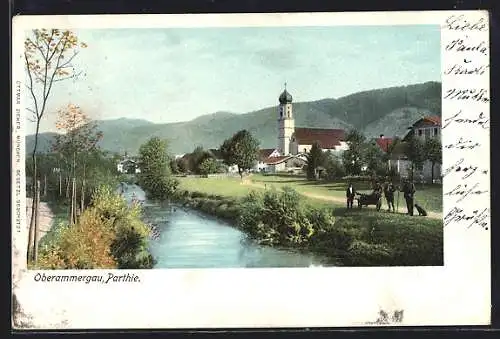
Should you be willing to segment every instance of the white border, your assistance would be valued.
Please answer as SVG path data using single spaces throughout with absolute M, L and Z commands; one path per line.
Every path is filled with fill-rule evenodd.
M 23 63 L 22 56 L 24 31 L 33 28 L 102 28 L 278 26 L 325 26 L 437 24 L 442 26 L 442 70 L 461 60 L 465 55 L 444 50 L 447 43 L 466 34 L 474 41 L 484 40 L 489 47 L 489 32 L 453 31 L 446 29 L 445 20 L 453 15 L 463 15 L 468 22 L 488 21 L 488 13 L 484 11 L 453 12 L 435 11 L 427 12 L 294 13 L 290 14 L 101 15 L 97 16 L 18 16 L 13 19 L 13 116 L 12 124 L 13 156 L 13 289 L 25 315 L 30 318 L 32 328 L 174 328 L 364 326 L 377 319 L 380 308 L 386 311 L 404 310 L 403 326 L 418 325 L 477 325 L 490 323 L 490 231 L 477 226 L 468 228 L 470 221 L 455 221 L 444 229 L 445 267 L 261 269 L 225 269 L 130 271 L 140 277 L 141 283 L 99 285 L 79 283 L 43 283 L 34 281 L 35 271 L 26 272 L 24 262 L 27 239 L 26 223 L 24 177 L 24 140 L 25 122 L 16 123 L 16 108 L 24 112 L 23 103 L 16 103 L 16 81 L 23 81 Z M 473 151 L 445 151 L 443 157 L 443 169 L 448 167 L 462 157 L 469 163 L 489 170 L 489 130 L 457 125 L 443 130 L 443 144 L 454 143 L 461 136 L 480 142 L 483 146 Z M 462 108 L 466 117 L 473 118 L 480 110 L 489 118 L 489 104 L 443 99 L 443 121 Z M 489 88 L 489 72 L 479 76 L 442 76 L 443 96 L 448 88 Z M 455 204 L 456 197 L 444 199 L 444 216 L 455 205 L 470 214 L 474 209 L 491 206 L 488 194 Z M 457 174 L 451 174 L 444 179 L 443 191 L 447 192 L 462 181 Z M 483 57 L 471 52 L 466 56 L 476 63 L 489 63 L 489 56 Z M 470 183 L 479 181 L 482 189 L 489 190 L 489 176 L 476 177 Z M 57 271 L 51 273 L 94 274 L 114 271 Z M 21 179 L 20 186 L 16 186 L 16 179 Z

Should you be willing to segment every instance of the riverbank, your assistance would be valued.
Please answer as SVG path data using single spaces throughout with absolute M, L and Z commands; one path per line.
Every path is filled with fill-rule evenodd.
M 251 199 L 247 196 L 233 198 L 193 191 L 179 190 L 174 197 L 175 202 L 225 220 L 246 233 L 261 244 L 299 249 L 330 257 L 340 265 L 359 266 L 439 266 L 443 264 L 443 235 L 442 222 L 437 219 L 414 217 L 401 214 L 378 212 L 372 209 L 350 210 L 339 208 L 312 207 L 303 203 L 299 197 L 292 194 L 292 199 L 298 199 L 292 209 L 284 209 L 279 200 L 285 198 L 278 195 L 264 197 L 265 193 L 254 192 Z

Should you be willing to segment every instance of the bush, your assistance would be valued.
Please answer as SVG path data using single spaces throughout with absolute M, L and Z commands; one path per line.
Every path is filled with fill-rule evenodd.
M 241 228 L 251 236 L 267 243 L 285 245 L 301 245 L 305 244 L 314 232 L 313 226 L 306 216 L 301 197 L 297 192 L 285 186 L 281 192 L 274 190 L 268 190 L 263 193 L 252 192 L 242 200 L 238 222 Z
M 147 240 L 150 232 L 149 228 L 141 221 L 141 209 L 139 205 L 127 206 L 126 202 L 108 186 L 101 186 L 95 192 L 92 198 L 91 206 L 82 213 L 76 225 L 60 227 L 49 245 L 40 250 L 39 261 L 40 268 L 54 269 L 58 268 L 79 269 L 120 268 L 130 269 L 139 268 L 153 268 L 154 262 L 148 250 L 148 244 Z

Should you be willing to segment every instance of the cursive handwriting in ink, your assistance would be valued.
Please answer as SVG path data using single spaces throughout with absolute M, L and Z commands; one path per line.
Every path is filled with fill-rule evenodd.
M 445 51 L 462 52 L 477 52 L 486 56 L 488 55 L 488 47 L 485 41 L 475 42 L 471 42 L 468 36 L 465 36 L 465 38 L 458 38 L 453 40 L 445 46 Z
M 452 88 L 454 89 L 449 89 L 443 99 L 468 100 L 480 102 L 489 102 L 488 93 L 487 89 L 462 89 Z
M 489 208 L 485 208 L 481 211 L 475 210 L 470 214 L 466 214 L 462 208 L 457 207 L 453 207 L 444 217 L 444 227 L 452 223 L 464 221 L 471 221 L 467 228 L 477 225 L 481 227 L 486 230 L 488 230 L 488 226 Z
M 479 143 L 472 140 L 466 140 L 465 141 L 463 137 L 459 137 L 461 138 L 455 143 L 445 145 L 444 148 L 449 149 L 456 149 L 460 150 L 469 149 L 471 150 L 476 148 L 477 147 L 481 146 Z
M 460 178 L 462 179 L 466 179 L 470 177 L 476 173 L 477 172 L 484 175 L 488 174 L 488 170 L 482 169 L 480 171 L 478 166 L 467 165 L 463 165 L 464 159 L 465 158 L 461 158 L 461 159 L 451 166 L 447 168 L 443 171 L 443 178 L 452 172 L 460 172 L 465 174 Z
M 447 69 L 444 73 L 446 75 L 481 75 L 485 74 L 489 67 L 489 65 L 488 64 L 484 64 L 479 66 L 466 66 L 459 64 L 454 64 L 454 65 Z M 464 59 L 464 63 L 470 63 L 465 60 Z
M 445 123 L 442 128 L 443 129 L 447 127 L 453 122 L 453 123 L 464 124 L 476 125 L 480 126 L 484 129 L 489 129 L 489 125 L 488 124 L 489 120 L 490 119 L 485 116 L 483 112 L 479 113 L 479 115 L 475 118 L 462 118 L 461 116 L 463 112 L 461 109 L 460 111 L 451 117 L 444 119 Z
M 487 30 L 487 24 L 484 18 L 481 18 L 473 22 L 469 20 L 463 15 L 453 15 L 447 18 L 445 25 L 447 29 L 457 31 L 476 31 L 483 32 Z
M 471 195 L 481 195 L 489 192 L 486 190 L 480 190 L 476 188 L 479 186 L 479 183 L 475 183 L 472 187 L 466 184 L 462 185 L 460 184 L 458 185 L 450 191 L 444 194 L 444 195 L 451 196 L 457 196 L 461 197 L 455 202 L 459 202 L 462 201 L 467 197 Z

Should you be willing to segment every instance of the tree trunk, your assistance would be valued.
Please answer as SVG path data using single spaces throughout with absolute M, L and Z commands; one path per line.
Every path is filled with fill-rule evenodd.
M 44 175 L 44 189 L 43 196 L 46 197 L 47 195 L 47 177 L 48 176 Z
M 80 211 L 82 212 L 84 211 L 85 203 L 85 181 L 84 179 L 82 183 L 81 196 L 81 202 Z
M 85 173 L 86 167 L 84 162 L 83 167 L 83 177 L 82 182 L 81 199 L 81 209 L 80 207 L 81 212 L 83 212 L 85 207 Z
M 434 169 L 435 163 L 433 162 L 431 162 L 431 184 L 434 184 Z
M 35 220 L 36 209 L 37 209 L 35 202 L 36 190 L 37 173 L 36 150 L 37 152 L 38 139 L 40 124 L 40 119 L 37 119 L 35 135 L 35 140 L 32 155 L 33 166 L 32 181 L 32 203 L 31 218 L 29 230 L 29 235 L 27 253 L 28 254 L 27 258 L 28 262 L 30 257 L 30 252 L 33 245 L 33 237 L 34 231 L 36 227 Z
M 62 194 L 62 175 L 60 171 L 59 173 L 59 195 L 61 198 Z
M 36 207 L 35 220 L 34 237 L 33 244 L 34 242 L 33 259 L 33 260 L 35 264 L 37 263 L 38 253 L 38 245 L 39 225 L 39 216 L 40 196 L 40 181 L 37 181 L 36 188 Z
M 77 207 L 76 190 L 76 179 L 77 178 L 73 177 L 72 182 L 72 199 L 71 206 L 72 214 L 71 216 L 72 224 L 75 224 L 76 222 L 76 211 Z
M 69 201 L 70 189 L 70 177 L 67 177 L 66 180 L 66 199 L 68 199 Z

